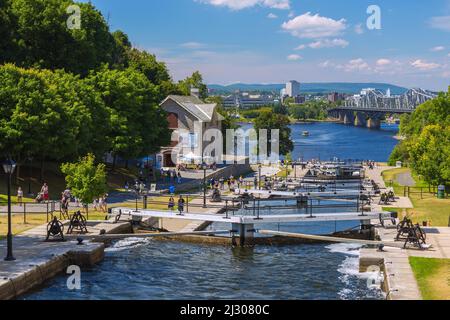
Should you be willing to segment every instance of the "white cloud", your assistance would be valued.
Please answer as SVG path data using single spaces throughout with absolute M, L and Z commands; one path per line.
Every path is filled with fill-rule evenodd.
M 440 65 L 436 63 L 428 62 L 427 62 L 423 60 L 419 59 L 409 63 L 415 68 L 424 71 L 426 71 L 438 68 Z
M 206 45 L 202 43 L 196 42 L 185 42 L 187 43 L 182 43 L 181 46 L 182 47 L 189 49 L 195 49 L 204 48 Z
M 296 17 L 282 24 L 282 28 L 286 31 L 291 33 L 293 36 L 301 38 L 310 38 L 314 39 L 326 37 L 330 37 L 338 35 L 346 29 L 346 19 L 336 20 L 327 17 L 323 17 L 318 14 L 313 15 L 309 12 L 304 14 Z
M 431 48 L 430 51 L 435 52 L 437 52 L 445 50 L 445 47 L 443 46 L 438 46 Z
M 259 5 L 260 6 L 276 9 L 286 10 L 290 9 L 290 0 L 195 0 L 195 1 L 216 6 L 223 7 L 227 7 L 233 10 L 240 10 L 252 7 Z
M 269 13 L 267 16 L 267 18 L 272 19 L 276 19 L 279 17 L 277 15 L 273 13 Z
M 356 26 L 355 24 L 354 30 L 356 34 L 363 34 L 364 32 L 364 30 L 362 24 L 357 24 Z
M 293 18 L 295 16 L 295 12 L 294 11 L 290 11 L 292 12 L 289 12 L 288 16 L 289 18 Z
M 323 39 L 325 40 L 320 40 L 310 43 L 308 46 L 313 49 L 327 48 L 338 47 L 344 48 L 348 46 L 349 44 L 349 42 L 343 39 L 333 39 L 331 40 L 327 39 Z
M 363 59 L 361 58 L 357 58 L 359 59 L 354 59 L 343 65 L 338 65 L 337 68 L 339 69 L 343 69 L 343 70 L 348 72 L 359 71 L 364 71 L 369 70 L 371 69 L 368 63 Z
M 287 59 L 287 60 L 292 61 L 297 61 L 303 58 L 299 55 L 295 54 L 292 54 L 288 56 Z
M 334 64 L 328 60 L 327 60 L 325 61 L 324 61 L 320 63 L 319 62 L 319 67 L 323 68 L 327 68 L 333 66 L 334 66 Z
M 439 17 L 435 17 L 431 18 L 430 22 L 431 27 L 445 31 L 449 31 L 450 33 L 450 16 L 437 16 Z
M 390 65 L 392 62 L 391 60 L 382 58 L 383 59 L 379 59 L 376 61 L 376 65 L 381 67 L 384 66 Z

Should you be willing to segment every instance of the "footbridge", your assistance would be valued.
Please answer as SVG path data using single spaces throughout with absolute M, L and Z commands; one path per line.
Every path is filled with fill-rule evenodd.
M 251 215 L 223 214 L 193 213 L 179 214 L 170 211 L 138 210 L 138 211 L 128 208 L 113 208 L 111 214 L 122 217 L 127 216 L 133 221 L 140 221 L 144 219 L 154 218 L 165 219 L 179 219 L 193 221 L 218 222 L 231 224 L 231 233 L 239 236 L 241 245 L 245 244 L 246 239 L 250 239 L 254 237 L 257 230 L 254 226 L 271 224 L 292 223 L 336 222 L 337 221 L 360 221 L 362 226 L 370 225 L 370 220 L 383 220 L 392 218 L 392 213 L 388 212 L 371 212 L 367 213 L 347 212 L 342 213 L 304 214 L 278 214 L 260 215 L 258 210 L 255 215 Z M 214 230 L 206 233 L 214 234 Z

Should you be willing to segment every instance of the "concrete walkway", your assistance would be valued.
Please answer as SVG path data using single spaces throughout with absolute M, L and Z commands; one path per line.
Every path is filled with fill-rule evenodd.
M 420 250 L 413 248 L 404 249 L 385 247 L 383 253 L 371 248 L 362 248 L 360 254 L 360 264 L 362 271 L 365 271 L 369 265 L 382 265 L 385 270 L 385 283 L 387 287 L 387 298 L 395 300 L 421 300 L 422 298 L 419 288 L 409 261 L 409 256 L 431 258 L 450 258 L 450 228 L 442 227 L 444 228 L 423 228 L 427 234 L 427 244 L 432 246 L 427 250 Z M 373 170 L 366 169 L 366 174 L 379 185 L 381 189 L 386 188 L 381 173 L 386 170 L 392 169 L 395 167 L 378 167 Z M 397 236 L 397 229 L 388 223 L 387 228 L 377 227 L 377 232 L 381 240 L 392 241 Z M 401 208 L 413 208 L 409 198 L 402 197 L 398 197 L 399 199 L 395 204 L 391 205 Z M 372 206 L 372 210 L 378 210 L 381 208 L 376 200 Z M 380 221 L 372 221 L 372 224 L 377 225 Z

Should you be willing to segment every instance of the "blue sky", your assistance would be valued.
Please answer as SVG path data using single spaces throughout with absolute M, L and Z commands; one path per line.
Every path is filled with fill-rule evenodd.
M 134 46 L 152 52 L 160 59 L 166 62 L 175 80 L 182 79 L 197 69 L 202 73 L 207 83 L 227 84 L 236 82 L 253 83 L 279 83 L 294 79 L 304 82 L 387 82 L 404 86 L 443 90 L 450 84 L 450 0 L 370 0 L 148 0 L 93 0 L 93 4 L 107 17 L 112 30 L 121 29 L 127 33 Z M 368 30 L 366 22 L 369 17 L 367 10 L 369 5 L 377 5 L 381 10 L 381 30 Z

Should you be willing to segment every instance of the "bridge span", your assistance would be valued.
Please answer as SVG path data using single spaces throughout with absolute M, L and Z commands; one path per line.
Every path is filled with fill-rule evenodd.
M 387 115 L 412 113 L 418 106 L 436 97 L 437 93 L 421 89 L 412 89 L 401 95 L 392 96 L 389 94 L 385 94 L 375 89 L 364 89 L 361 94 L 352 96 L 346 99 L 342 105 L 338 107 L 329 110 L 329 116 L 334 118 L 345 124 L 371 128 L 380 128 L 381 122 Z

